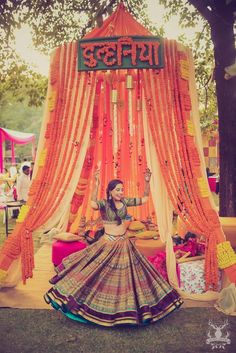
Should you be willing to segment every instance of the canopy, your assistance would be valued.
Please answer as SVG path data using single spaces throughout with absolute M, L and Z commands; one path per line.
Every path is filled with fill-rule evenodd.
M 164 39 L 165 67 L 159 70 L 153 69 L 141 69 L 78 71 L 78 42 L 73 42 L 62 45 L 54 51 L 51 60 L 46 110 L 41 131 L 36 162 L 35 175 L 30 191 L 27 205 L 22 207 L 15 230 L 5 243 L 0 254 L 0 275 L 2 275 L 2 285 L 10 280 L 14 263 L 21 260 L 23 281 L 32 276 L 34 264 L 33 249 L 33 237 L 36 232 L 45 232 L 56 226 L 63 230 L 72 228 L 83 216 L 93 220 L 95 216 L 88 206 L 91 197 L 94 169 L 100 163 L 102 174 L 100 197 L 104 197 L 108 181 L 115 177 L 124 179 L 126 192 L 130 197 L 140 195 L 143 190 L 143 172 L 148 164 L 152 172 L 151 187 L 152 199 L 144 206 L 131 211 L 137 218 L 149 217 L 157 219 L 161 238 L 166 244 L 169 281 L 174 287 L 178 287 L 175 257 L 172 245 L 172 219 L 173 208 L 189 229 L 206 238 L 206 288 L 216 289 L 218 282 L 217 250 L 220 255 L 218 259 L 221 267 L 227 269 L 232 281 L 236 281 L 235 271 L 236 263 L 233 250 L 226 243 L 218 215 L 213 203 L 206 176 L 201 140 L 193 60 L 190 50 L 177 42 Z M 94 30 L 85 37 L 91 41 L 97 36 L 124 36 L 122 40 L 129 44 L 132 38 L 126 38 L 131 34 L 149 36 L 150 32 L 136 22 L 121 3 L 112 16 L 105 21 L 102 27 Z M 107 64 L 112 65 L 114 43 L 111 38 L 109 45 L 99 49 L 99 56 L 106 55 Z M 94 43 L 90 43 L 85 57 L 92 60 Z M 140 56 L 144 62 L 148 59 L 141 42 Z M 126 57 L 133 50 L 125 48 L 123 55 Z
M 14 144 L 21 144 L 21 145 L 25 144 L 32 143 L 32 156 L 34 160 L 35 140 L 35 134 L 31 133 L 25 133 L 0 127 L 0 173 L 2 173 L 4 169 L 3 147 L 3 144 L 5 140 L 9 140 L 11 143 L 12 160 L 12 164 L 15 163 L 15 159 Z

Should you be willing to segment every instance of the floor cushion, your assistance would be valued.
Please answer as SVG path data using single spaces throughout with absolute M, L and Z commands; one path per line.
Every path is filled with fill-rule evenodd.
M 69 242 L 65 242 L 57 240 L 58 241 L 53 242 L 52 247 L 52 261 L 55 266 L 57 266 L 61 263 L 64 258 L 75 252 L 83 250 L 88 245 L 80 241 Z

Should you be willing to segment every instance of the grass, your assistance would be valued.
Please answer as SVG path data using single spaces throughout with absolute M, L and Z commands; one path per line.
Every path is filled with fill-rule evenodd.
M 11 309 L 0 309 L 0 328 L 1 336 L 0 353 L 101 353 L 184 353 L 199 353 L 197 352 L 209 353 L 213 351 L 217 353 L 225 352 L 228 353 L 235 352 L 236 342 L 236 321 L 235 317 L 228 317 L 213 308 L 188 308 L 178 310 L 156 323 L 151 325 L 140 327 L 123 326 L 112 328 L 106 328 L 96 325 L 82 324 L 71 321 L 53 310 Z M 228 322 L 226 331 L 222 332 L 222 336 L 225 336 L 228 331 L 231 342 L 223 349 L 219 349 L 212 350 L 212 347 L 206 343 L 210 329 L 209 320 L 215 325 L 222 325 L 227 318 Z M 213 328 L 210 333 L 214 337 L 215 337 Z
M 3 223 L 4 219 L 4 210 L 1 210 L 0 215 L 0 248 L 4 242 L 6 238 L 6 230 L 5 223 Z M 13 228 L 14 229 L 16 221 L 17 220 L 9 217 L 8 223 L 9 225 L 9 232 L 11 232 Z

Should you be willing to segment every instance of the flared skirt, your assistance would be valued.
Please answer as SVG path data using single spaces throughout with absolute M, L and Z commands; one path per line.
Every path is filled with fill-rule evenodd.
M 54 285 L 45 295 L 46 302 L 51 304 L 54 308 L 59 310 L 72 319 L 79 321 L 96 323 L 105 326 L 113 326 L 123 324 L 132 324 L 139 325 L 154 322 L 162 318 L 177 308 L 183 303 L 178 293 L 161 277 L 157 271 L 141 253 L 137 250 L 132 241 L 126 238 L 118 238 L 113 241 L 102 239 L 79 252 L 69 255 L 56 269 L 57 274 L 49 282 Z

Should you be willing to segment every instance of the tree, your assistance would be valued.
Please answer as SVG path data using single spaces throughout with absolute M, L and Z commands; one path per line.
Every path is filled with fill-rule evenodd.
M 32 2 L 31 0 L 2 0 L 0 3 L 0 34 L 1 38 L 0 57 L 0 104 L 3 105 L 5 91 L 10 89 L 18 100 L 22 102 L 23 92 L 28 99 L 28 104 L 38 106 L 43 103 L 48 80 L 31 70 L 25 62 L 16 54 L 12 44 L 14 37 L 15 30 L 20 28 L 24 24 L 28 24 L 31 28 L 33 40 L 36 48 L 43 53 L 48 54 L 56 47 L 65 42 L 76 40 L 81 37 L 103 19 L 100 16 L 112 13 L 112 6 L 117 4 L 117 0 L 104 1 L 82 0 L 36 0 Z M 149 25 L 148 17 L 145 12 L 146 4 L 140 0 L 129 0 L 127 3 L 128 8 L 135 16 L 140 18 L 144 25 Z
M 214 72 L 216 87 L 216 91 L 219 121 L 220 157 L 220 216 L 236 217 L 236 150 L 235 146 L 236 126 L 236 77 L 229 80 L 225 80 L 225 68 L 235 63 L 236 59 L 234 27 L 236 12 L 236 0 L 189 0 L 186 2 L 194 6 L 191 12 L 185 1 L 179 0 L 174 2 L 169 0 L 161 0 L 161 3 L 170 8 L 172 12 L 179 13 L 181 22 L 186 25 L 195 23 L 200 14 L 206 22 L 209 27 L 214 50 L 215 72 Z

